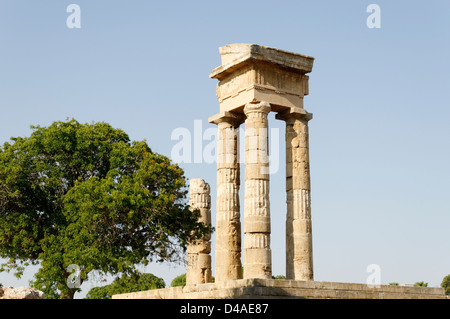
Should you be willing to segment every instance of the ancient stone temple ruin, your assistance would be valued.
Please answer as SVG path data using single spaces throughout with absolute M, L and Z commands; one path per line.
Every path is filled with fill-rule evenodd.
M 217 181 L 215 237 L 215 262 L 214 273 L 211 264 L 211 240 L 209 236 L 188 245 L 187 258 L 186 286 L 115 295 L 113 299 L 178 298 L 403 298 L 445 298 L 444 290 L 440 288 L 410 287 L 380 285 L 375 288 L 365 284 L 326 282 L 314 282 L 311 214 L 309 146 L 308 124 L 313 115 L 305 110 L 303 101 L 308 92 L 309 73 L 313 70 L 314 57 L 253 44 L 231 44 L 220 48 L 221 65 L 213 70 L 209 77 L 218 80 L 217 95 L 220 105 L 219 112 L 209 118 L 209 122 L 217 125 Z M 272 280 L 271 228 L 269 190 L 268 115 L 271 111 L 276 113 L 275 119 L 285 121 L 286 161 L 286 280 Z M 211 201 L 209 185 L 203 179 L 190 179 L 190 207 L 200 210 L 202 222 L 211 223 Z M 239 162 L 240 155 L 245 157 L 243 184 L 245 197 L 243 211 L 240 206 L 241 168 Z M 245 125 L 245 141 L 239 141 L 238 129 Z M 245 154 L 239 154 L 239 144 L 245 143 Z M 216 278 L 213 284 L 211 279 L 213 273 Z M 241 239 L 242 226 L 245 235 Z
M 217 187 L 215 277 L 218 282 L 230 280 L 242 279 L 241 250 L 241 231 L 239 197 L 240 179 L 240 171 L 238 154 L 239 136 L 237 131 L 241 125 L 245 125 L 244 220 L 243 260 L 244 278 L 272 278 L 272 273 L 269 185 L 268 134 L 268 112 L 276 112 L 276 118 L 286 122 L 286 188 L 287 204 L 286 227 L 286 279 L 313 280 L 311 221 L 308 122 L 313 116 L 303 108 L 303 97 L 308 94 L 308 73 L 312 71 L 314 58 L 303 55 L 256 45 L 242 44 L 234 44 L 219 48 L 223 64 L 211 72 L 211 77 L 218 80 L 217 94 L 220 104 L 220 112 L 208 119 L 212 123 L 217 124 L 218 132 Z

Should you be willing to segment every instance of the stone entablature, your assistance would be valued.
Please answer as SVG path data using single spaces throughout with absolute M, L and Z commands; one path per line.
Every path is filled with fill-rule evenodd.
M 273 111 L 278 112 L 287 109 L 297 110 L 303 108 L 303 97 L 309 94 L 308 82 L 309 78 L 306 74 L 312 71 L 314 58 L 308 56 L 253 44 L 232 44 L 219 48 L 222 59 L 222 65 L 213 70 L 210 77 L 220 81 L 217 87 L 216 93 L 220 103 L 220 111 L 234 111 L 241 112 L 246 103 L 257 101 L 264 101 L 270 103 Z

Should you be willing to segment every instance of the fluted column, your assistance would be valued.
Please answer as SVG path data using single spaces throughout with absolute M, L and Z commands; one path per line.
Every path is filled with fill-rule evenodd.
M 272 272 L 272 268 L 270 242 L 270 213 L 269 190 L 269 171 L 268 148 L 268 121 L 267 116 L 271 109 L 270 103 L 261 102 L 259 103 L 248 103 L 244 108 L 244 112 L 246 116 L 245 125 L 245 189 L 244 212 L 244 278 L 271 278 Z
M 188 244 L 187 251 L 187 260 L 186 283 L 188 285 L 207 283 L 212 281 L 211 260 L 211 243 L 210 241 L 211 237 L 209 233 L 202 238 Z M 189 205 L 192 210 L 198 209 L 200 213 L 199 221 L 209 225 L 211 224 L 211 207 L 210 186 L 202 179 L 191 179 L 190 184 L 190 192 Z
M 309 141 L 308 122 L 312 117 L 311 113 L 289 113 L 277 115 L 277 119 L 285 120 L 286 124 L 286 181 L 287 203 L 286 232 L 286 278 L 297 280 L 313 280 L 312 230 L 311 221 L 310 174 L 309 151 Z
M 241 118 L 235 116 L 228 112 L 214 119 L 213 123 L 218 124 L 217 149 L 217 192 L 216 221 L 215 266 L 215 281 L 218 282 L 230 280 L 242 279 L 241 246 L 241 233 L 240 210 L 239 196 L 240 180 L 240 170 L 238 150 L 238 129 L 241 122 Z

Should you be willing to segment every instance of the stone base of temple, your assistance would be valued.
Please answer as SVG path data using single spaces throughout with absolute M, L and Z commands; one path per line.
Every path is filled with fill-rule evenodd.
M 312 281 L 278 280 L 280 279 L 243 279 L 241 280 L 232 280 L 221 283 L 211 283 L 151 290 L 124 294 L 113 295 L 112 299 L 296 299 L 408 299 L 446 299 L 444 288 L 381 285 L 372 288 L 365 284 L 353 283 L 326 282 Z

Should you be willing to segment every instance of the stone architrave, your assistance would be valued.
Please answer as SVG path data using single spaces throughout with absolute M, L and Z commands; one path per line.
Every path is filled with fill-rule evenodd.
M 240 210 L 239 194 L 240 184 L 240 169 L 238 149 L 239 140 L 238 128 L 243 120 L 243 116 L 235 115 L 229 112 L 224 112 L 209 120 L 218 126 L 217 145 L 217 188 L 216 211 L 216 220 L 215 233 L 216 237 L 215 250 L 215 281 L 220 282 L 224 281 L 242 279 L 241 246 L 241 233 Z
M 309 149 L 309 140 L 308 121 L 312 118 L 312 114 L 306 112 L 300 113 L 292 113 L 288 112 L 277 114 L 276 118 L 286 122 L 286 182 L 287 204 L 286 229 L 286 279 L 303 280 L 313 280 L 313 270 L 311 210 L 311 199 Z
M 208 234 L 202 238 L 189 243 L 187 249 L 187 260 L 186 285 L 192 285 L 212 282 L 211 254 L 210 256 L 211 248 L 210 235 Z M 190 193 L 189 204 L 192 210 L 197 209 L 200 211 L 199 221 L 210 226 L 211 222 L 211 208 L 210 186 L 202 179 L 191 179 L 190 184 Z
M 312 71 L 314 58 L 309 56 L 254 44 L 244 44 L 238 43 L 224 46 L 219 48 L 222 64 L 211 72 L 210 77 L 219 80 L 216 90 L 216 94 L 220 104 L 220 112 L 230 112 L 243 113 L 244 106 L 248 103 L 255 103 L 264 101 L 270 103 L 272 112 L 281 112 L 287 109 L 303 109 L 303 97 L 309 94 L 308 82 L 309 78 L 306 74 Z
M 244 108 L 244 112 L 246 116 L 245 125 L 245 189 L 244 212 L 244 278 L 265 278 L 270 279 L 272 275 L 272 268 L 270 242 L 270 234 L 271 230 L 270 219 L 269 182 L 268 132 L 268 121 L 267 116 L 271 109 L 270 103 L 265 102 L 258 103 L 248 103 Z

